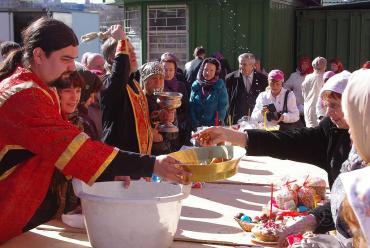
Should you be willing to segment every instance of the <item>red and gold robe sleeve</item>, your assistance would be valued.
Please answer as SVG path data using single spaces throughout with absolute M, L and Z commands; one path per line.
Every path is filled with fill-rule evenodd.
M 87 183 L 92 184 L 99 175 L 109 164 L 117 154 L 118 150 L 108 146 L 100 142 L 94 142 L 85 134 L 68 122 L 62 119 L 49 95 L 37 88 L 30 88 L 21 91 L 10 98 L 0 109 L 1 115 L 8 120 L 2 127 L 8 130 L 5 134 L 7 142 L 10 146 L 14 144 L 22 147 L 54 165 L 67 176 L 73 176 L 79 178 Z M 9 105 L 15 106 L 7 111 Z M 3 116 L 2 109 L 6 112 Z
M 59 103 L 54 92 L 49 89 L 30 72 L 20 68 L 12 77 L 0 82 L 0 204 L 1 208 L 0 215 L 0 244 L 21 233 L 23 228 L 38 208 L 45 196 L 55 168 L 61 170 L 64 175 L 76 177 L 89 184 L 93 183 L 112 162 L 124 164 L 116 173 L 125 173 L 125 165 L 130 168 L 135 167 L 128 163 L 144 160 L 138 155 L 132 155 L 96 141 L 92 141 L 85 133 L 81 132 L 69 122 L 63 120 L 59 112 Z M 148 174 L 152 171 L 154 162 L 152 158 L 148 158 L 145 163 L 136 166 L 138 172 Z M 120 158 L 118 162 L 116 158 Z

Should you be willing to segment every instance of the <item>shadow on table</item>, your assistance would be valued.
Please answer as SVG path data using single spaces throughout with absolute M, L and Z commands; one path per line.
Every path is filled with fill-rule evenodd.
M 237 227 L 225 225 L 214 223 L 199 221 L 191 220 L 187 220 L 181 219 L 181 227 L 179 230 L 178 228 L 178 232 L 181 236 L 182 230 L 190 230 L 193 232 L 207 233 L 214 234 L 231 234 L 240 233 L 241 229 Z
M 261 211 L 263 205 L 267 203 L 271 197 L 262 195 L 260 194 L 270 192 L 270 188 L 267 186 L 257 185 L 228 185 L 226 188 L 225 185 L 219 184 L 207 184 L 206 182 L 205 186 L 206 190 L 201 189 L 197 190 L 192 190 L 191 194 L 195 196 L 226 205 L 238 208 L 255 211 Z
M 272 171 L 266 170 L 250 169 L 244 168 L 239 167 L 238 169 L 238 173 L 240 173 L 252 175 L 273 175 Z
M 54 238 L 46 236 L 47 235 L 52 235 L 57 236 L 59 235 L 54 232 L 49 232 L 45 231 L 45 235 L 39 234 L 31 231 L 29 231 L 25 233 L 13 239 L 12 239 L 5 243 L 0 246 L 3 248 L 27 248 L 31 247 L 46 248 L 54 247 L 73 248 L 85 248 L 90 246 L 83 245 L 73 242 L 73 240 L 61 240 L 57 238 Z
M 185 217 L 198 218 L 219 218 L 223 215 L 217 212 L 204 209 L 200 208 L 196 208 L 187 206 L 184 206 L 182 207 L 181 216 Z
M 81 241 L 84 242 L 89 242 L 89 240 L 87 234 L 76 233 L 68 232 L 60 232 L 59 234 L 60 236 L 68 238 L 72 243 L 74 239 L 75 240 L 80 242 L 77 242 L 77 243 L 81 242 Z

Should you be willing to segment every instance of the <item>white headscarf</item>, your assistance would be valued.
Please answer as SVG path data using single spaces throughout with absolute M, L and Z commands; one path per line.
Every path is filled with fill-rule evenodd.
M 356 148 L 361 158 L 368 163 L 370 162 L 370 70 L 360 69 L 362 70 L 355 71 L 350 78 L 346 88 L 342 96 L 342 108 L 347 122 L 350 128 L 351 137 Z
M 320 95 L 321 96 L 324 91 L 330 91 L 342 94 L 346 87 L 348 82 L 349 77 L 350 79 L 351 73 L 348 71 L 345 70 L 340 73 L 336 74 L 329 78 L 327 82 L 326 82 L 321 90 Z
M 360 225 L 361 230 L 367 241 L 367 246 L 370 247 L 370 186 L 369 182 L 370 174 L 370 166 L 365 168 L 356 170 L 351 172 L 345 173 L 340 174 L 340 178 L 343 183 L 343 186 L 349 203 L 352 209 L 355 214 Z

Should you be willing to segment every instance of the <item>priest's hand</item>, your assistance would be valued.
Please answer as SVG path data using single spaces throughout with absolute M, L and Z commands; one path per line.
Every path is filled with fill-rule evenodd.
M 112 37 L 116 40 L 122 40 L 126 39 L 126 35 L 124 31 L 122 26 L 118 24 L 119 25 L 112 25 L 109 29 L 110 32 Z
M 127 188 L 125 189 L 129 188 L 131 180 L 130 176 L 115 176 L 114 179 L 114 181 L 123 181 L 123 184 L 124 188 Z
M 182 184 L 190 184 L 190 179 L 191 173 L 184 170 L 180 164 L 180 162 L 168 155 L 160 155 L 162 156 L 157 156 L 156 159 L 153 172 L 160 177 L 167 180 L 176 182 Z

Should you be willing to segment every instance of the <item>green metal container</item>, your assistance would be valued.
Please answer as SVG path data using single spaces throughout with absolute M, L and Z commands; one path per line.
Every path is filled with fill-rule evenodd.
M 306 55 L 313 57 L 320 56 L 324 56 L 329 60 L 336 57 L 340 59 L 343 63 L 345 68 L 351 71 L 358 69 L 366 61 L 370 59 L 370 9 L 350 9 L 338 10 L 315 9 L 311 10 L 301 10 L 297 11 L 297 56 Z
M 233 69 L 238 69 L 238 64 L 237 57 L 242 53 L 247 52 L 251 52 L 261 59 L 264 67 L 268 70 L 278 68 L 283 70 L 288 74 L 294 70 L 295 66 L 295 15 L 296 7 L 293 0 L 182 0 L 172 0 L 163 1 L 147 0 L 143 1 L 135 0 L 124 0 L 123 2 L 126 8 L 134 6 L 140 6 L 142 15 L 142 51 L 143 61 L 147 60 L 147 10 L 148 6 L 157 5 L 167 6 L 179 4 L 186 4 L 188 17 L 188 60 L 193 59 L 192 54 L 195 47 L 201 45 L 205 47 L 208 56 L 217 51 L 222 52 L 229 62 Z

